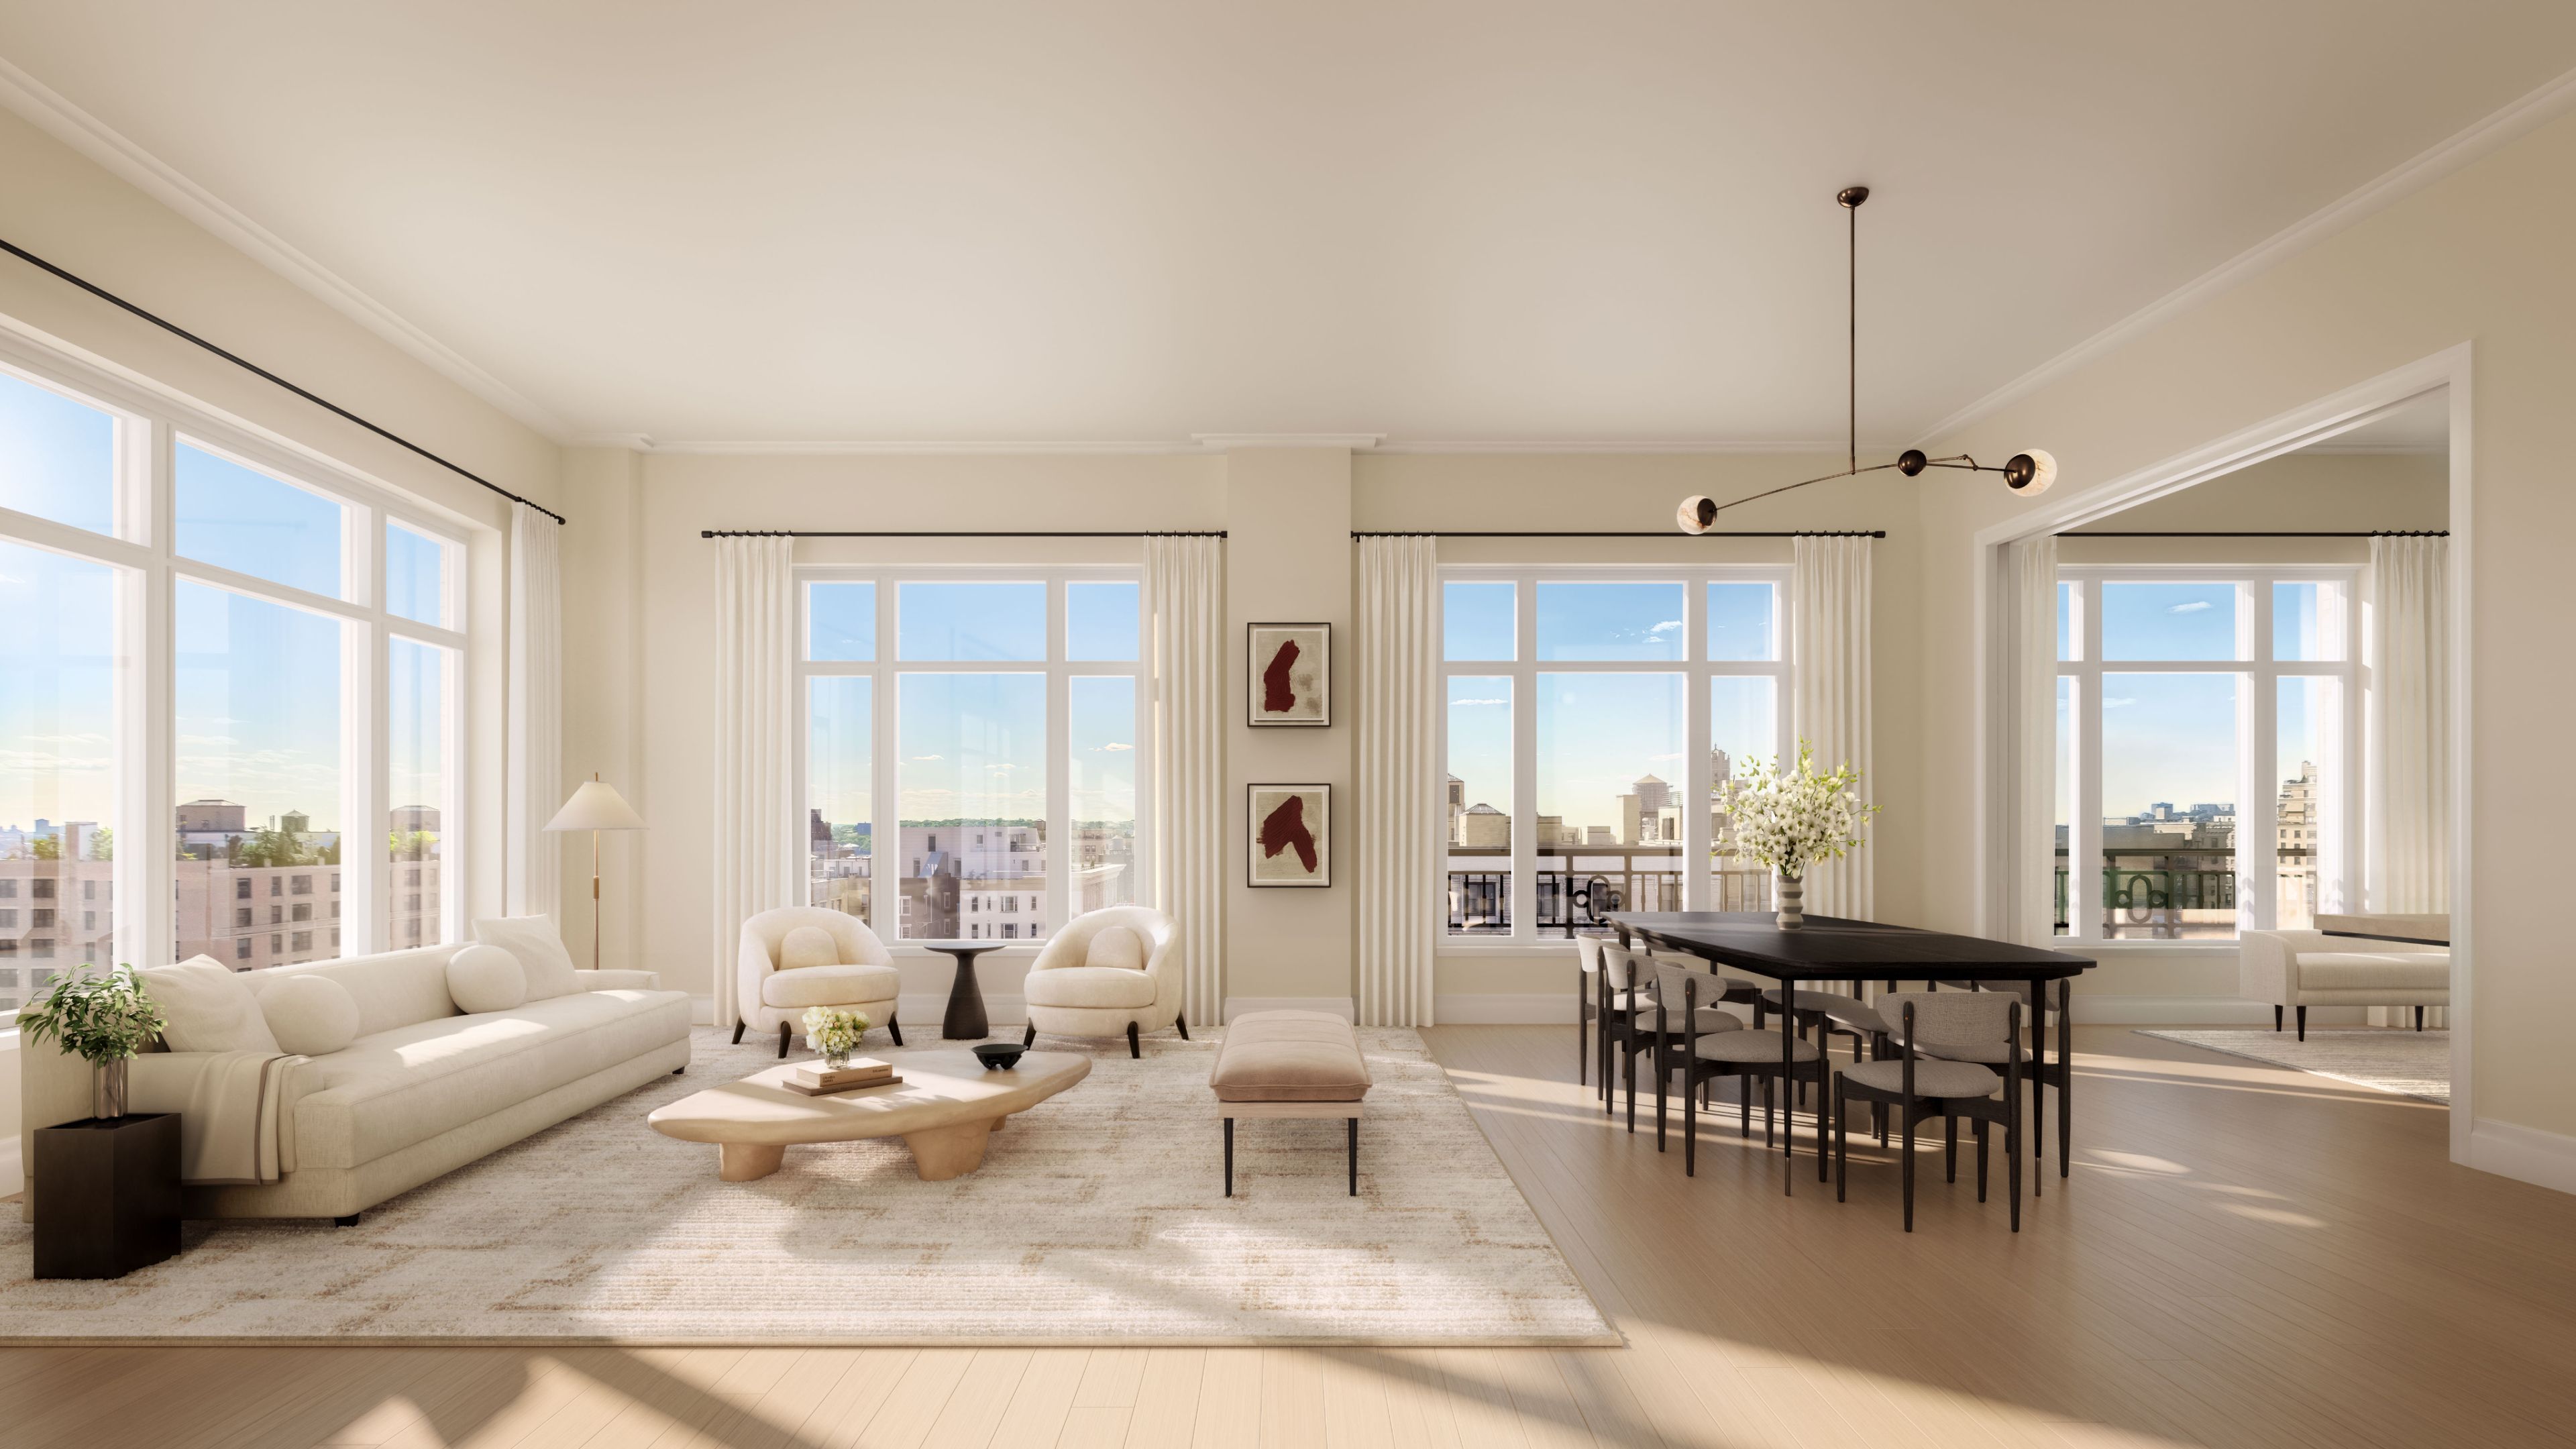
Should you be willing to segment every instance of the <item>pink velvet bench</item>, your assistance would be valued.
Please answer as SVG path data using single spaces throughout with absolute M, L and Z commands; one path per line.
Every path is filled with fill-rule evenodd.
M 1228 1024 L 1209 1080 L 1224 1127 L 1225 1195 L 1232 1196 L 1235 1121 L 1239 1118 L 1342 1118 L 1348 1121 L 1349 1192 L 1356 1197 L 1358 1129 L 1363 1097 L 1372 1084 L 1351 1023 L 1330 1013 L 1295 1010 L 1277 1010 L 1243 1014 Z

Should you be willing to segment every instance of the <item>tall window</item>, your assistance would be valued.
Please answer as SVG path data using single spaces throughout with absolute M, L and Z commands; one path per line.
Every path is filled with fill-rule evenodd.
M 1145 841 L 1141 831 L 1145 744 L 1139 584 L 1132 570 L 926 571 L 815 569 L 803 571 L 806 721 L 802 773 L 808 817 L 809 902 L 863 917 L 884 938 L 1038 940 L 1076 914 L 1144 898 Z
M 456 705 L 465 640 L 455 627 L 465 554 L 460 540 L 375 487 L 70 360 L 0 343 L 0 633 L 0 899 L 78 900 L 35 932 L 32 911 L 0 919 L 0 955 L 19 958 L 16 971 L 0 971 L 0 1014 L 48 987 L 55 971 L 87 964 L 156 964 L 202 954 L 239 969 L 449 939 L 456 920 L 437 877 L 456 862 L 444 843 L 460 788 Z M 366 907 L 362 927 L 334 929 L 345 901 Z
M 1753 758 L 1773 758 L 1787 747 L 1782 693 L 1788 668 L 1779 607 L 1785 568 L 1459 569 L 1443 570 L 1444 683 L 1446 692 L 1447 932 L 1451 937 L 1525 942 L 1567 935 L 1613 910 L 1760 909 L 1768 907 L 1768 878 L 1736 861 L 1713 788 Z
M 2231 940 L 2243 929 L 2299 928 L 2357 898 L 2359 811 L 2355 808 L 2357 599 L 2354 568 L 2248 569 L 2189 567 L 2060 570 L 2057 931 L 2074 939 Z

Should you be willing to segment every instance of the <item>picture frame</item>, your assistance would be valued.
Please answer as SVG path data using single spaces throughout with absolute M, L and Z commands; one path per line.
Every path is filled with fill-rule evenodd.
M 1247 623 L 1247 723 L 1254 727 L 1329 727 L 1331 723 L 1331 626 L 1329 622 Z
M 1331 785 L 1324 783 L 1255 783 L 1247 785 L 1247 885 L 1251 888 L 1329 888 L 1331 884 Z

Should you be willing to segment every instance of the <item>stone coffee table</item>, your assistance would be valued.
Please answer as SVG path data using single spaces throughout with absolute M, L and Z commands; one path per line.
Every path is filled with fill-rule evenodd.
M 650 1113 L 648 1124 L 668 1137 L 719 1145 L 719 1178 L 736 1182 L 759 1179 L 779 1170 L 786 1146 L 901 1136 L 911 1151 L 920 1180 L 943 1181 L 974 1171 L 983 1159 L 988 1137 L 1005 1119 L 1075 1085 L 1088 1074 L 1092 1062 L 1085 1054 L 1029 1051 L 1011 1071 L 987 1071 L 969 1050 L 886 1053 L 902 1083 L 825 1096 L 806 1096 L 781 1085 L 791 1070 L 809 1063 L 785 1063 L 668 1104 Z

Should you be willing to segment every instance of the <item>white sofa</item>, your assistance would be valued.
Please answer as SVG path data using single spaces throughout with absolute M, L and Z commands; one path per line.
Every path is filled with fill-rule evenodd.
M 1127 1036 L 1132 1056 L 1141 1056 L 1138 1033 L 1177 1026 L 1185 1040 L 1188 1031 L 1182 1017 L 1182 971 L 1174 919 L 1155 909 L 1133 905 L 1108 907 L 1080 915 L 1055 932 L 1032 963 L 1023 986 L 1028 1022 L 1024 1045 L 1041 1033 L 1079 1037 Z
M 2447 948 L 2396 943 L 2370 943 L 2308 930 L 2246 931 L 2240 937 L 2240 994 L 2273 1005 L 2276 1031 L 2282 1029 L 2284 1011 L 2295 1012 L 2299 1039 L 2304 1040 L 2307 1009 L 2312 1006 L 2415 1007 L 2417 1030 L 2422 1028 L 2422 1009 L 2449 1005 L 2450 958 Z
M 325 976 L 345 987 L 358 1006 L 358 1036 L 344 1049 L 321 1056 L 285 1056 L 272 1094 L 274 1181 L 183 1182 L 184 1214 L 190 1218 L 335 1218 L 349 1223 L 363 1210 L 689 1064 L 690 1007 L 685 993 L 659 990 L 649 971 L 575 971 L 581 989 L 500 1011 L 463 1015 L 449 993 L 447 965 L 461 943 L 243 973 L 253 991 L 301 973 Z M 88 1117 L 91 1109 L 91 1069 L 49 1043 L 21 1049 L 22 1119 L 30 1128 Z M 137 1111 L 183 1110 L 213 1053 L 153 1052 L 131 1063 L 130 1107 Z M 41 1183 L 30 1173 L 23 1202 L 28 1218 Z

